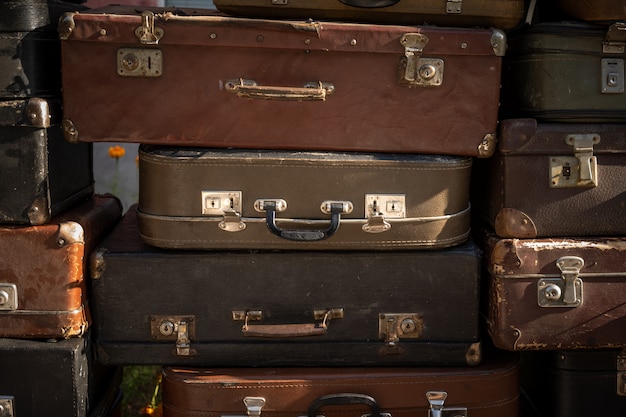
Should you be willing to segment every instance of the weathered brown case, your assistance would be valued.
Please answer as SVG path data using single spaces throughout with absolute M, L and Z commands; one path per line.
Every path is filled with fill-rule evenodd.
M 487 329 L 496 346 L 502 349 L 521 351 L 526 350 L 589 349 L 626 347 L 626 334 L 623 330 L 626 323 L 626 242 L 625 238 L 553 238 L 531 239 L 499 238 L 487 228 L 476 230 L 479 243 L 484 252 L 485 270 L 484 287 L 486 294 L 484 306 Z
M 48 224 L 36 226 L 0 226 L 0 268 L 3 272 L 0 283 L 0 337 L 29 338 L 66 338 L 83 335 L 91 323 L 87 294 L 87 283 L 88 275 L 87 262 L 90 252 L 112 229 L 121 216 L 121 205 L 115 196 L 96 196 L 60 214 Z
M 493 157 L 475 161 L 472 174 L 472 207 L 474 215 L 492 226 L 499 237 L 523 238 L 589 236 L 626 236 L 626 137 L 626 124 L 555 123 L 538 122 L 534 119 L 512 119 L 500 121 L 497 150 Z
M 137 228 L 136 212 L 132 206 L 114 231 L 91 256 L 91 295 L 99 361 L 108 364 L 164 364 L 186 366 L 411 366 L 474 366 L 481 362 L 481 337 L 479 325 L 479 286 L 480 252 L 474 242 L 434 251 L 189 251 L 161 249 L 142 243 Z M 137 302 L 137 293 L 145 301 Z
M 564 12 L 575 18 L 591 22 L 600 23 L 613 23 L 617 21 L 626 19 L 626 0 L 558 0 L 558 3 Z
M 396 152 L 488 156 L 493 152 L 500 90 L 500 68 L 507 41 L 503 31 L 490 29 L 357 24 L 331 21 L 295 21 L 234 18 L 206 10 L 160 9 L 142 15 L 137 8 L 114 7 L 64 16 L 60 24 L 65 134 L 70 141 L 113 141 L 152 144 L 268 149 L 292 149 Z
M 394 24 L 429 24 L 443 26 L 468 27 L 482 26 L 503 29 L 511 29 L 517 26 L 525 16 L 525 2 L 521 0 L 467 0 L 461 1 L 413 0 L 291 0 L 287 2 L 266 0 L 215 0 L 214 5 L 221 11 L 239 16 L 292 19 L 297 18 L 304 19 L 308 18 Z
M 200 249 L 284 249 L 347 250 L 435 249 L 457 245 L 467 240 L 470 232 L 470 216 L 469 195 L 472 158 L 440 155 L 376 154 L 359 153 L 233 150 L 181 147 L 159 147 L 142 145 L 139 152 L 139 204 L 137 208 L 140 235 L 148 244 L 165 248 Z
M 321 415 L 333 417 L 370 415 L 376 417 L 387 415 L 400 416 L 435 416 L 514 417 L 518 415 L 519 379 L 519 363 L 517 354 L 500 351 L 484 358 L 484 363 L 476 367 L 458 367 L 444 368 L 422 367 L 392 368 L 385 367 L 365 368 L 191 368 L 165 367 L 163 371 L 163 411 L 165 417 L 215 417 L 253 414 L 263 417 Z

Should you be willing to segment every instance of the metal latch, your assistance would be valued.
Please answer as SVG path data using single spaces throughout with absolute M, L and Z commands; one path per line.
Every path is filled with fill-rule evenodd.
M 121 76 L 136 77 L 158 77 L 162 75 L 162 54 L 159 49 L 135 48 L 120 48 L 117 52 L 117 74 Z
M 135 29 L 135 34 L 142 44 L 157 45 L 164 33 L 163 29 L 156 27 L 154 23 L 155 17 L 154 13 L 149 11 L 143 11 L 141 15 L 142 21 L 142 25 Z
M 624 53 L 626 44 L 626 22 L 617 22 L 609 26 L 603 42 L 603 47 L 602 52 L 608 54 L 620 54 Z
M 415 339 L 421 337 L 424 328 L 422 315 L 414 313 L 381 313 L 379 316 L 379 338 L 383 340 L 386 346 L 395 346 L 399 343 L 400 339 Z
M 241 220 L 242 200 L 242 191 L 201 191 L 202 210 L 202 214 L 210 216 L 223 216 L 223 219 L 218 223 L 218 227 L 224 231 L 233 232 L 241 231 L 246 229 L 246 224 Z
M 447 397 L 447 393 L 443 391 L 430 391 L 426 393 L 426 397 L 430 405 L 428 415 L 430 417 L 467 417 L 467 407 L 444 407 L 444 403 Z
M 574 156 L 558 156 L 550 158 L 550 188 L 557 188 L 580 187 L 596 187 L 598 184 L 597 167 L 597 157 L 593 155 L 593 146 L 599 143 L 601 138 L 596 134 L 581 134 L 575 135 L 574 134 L 566 136 L 566 143 L 574 147 Z
M 17 286 L 14 284 L 4 283 L 0 283 L 0 311 L 12 311 L 17 310 L 18 306 L 18 299 Z
M 622 349 L 617 355 L 617 395 L 622 396 L 626 396 L 626 349 Z
M 195 338 L 195 316 L 151 316 L 151 338 L 157 341 L 175 341 L 175 348 L 173 351 L 173 356 L 194 356 L 196 352 L 190 347 L 191 340 Z
M 584 265 L 584 259 L 574 256 L 560 257 L 556 262 L 557 267 L 561 270 L 561 278 L 544 278 L 538 281 L 538 303 L 540 307 L 578 307 L 582 305 L 583 299 L 583 283 L 579 276 L 580 272 Z
M 0 417 L 13 417 L 15 416 L 14 411 L 14 397 L 12 396 L 0 396 Z
M 261 413 L 261 410 L 265 404 L 266 400 L 262 397 L 244 397 L 243 402 L 246 408 L 246 415 L 221 415 L 224 417 L 228 416 L 229 417 L 260 417 Z
M 441 85 L 443 81 L 444 60 L 435 58 L 422 58 L 423 49 L 429 41 L 426 35 L 419 33 L 406 33 L 401 37 L 400 42 L 406 50 L 403 59 L 405 65 L 400 65 L 400 71 L 399 80 L 400 84 L 411 86 L 437 86 Z
M 616 58 L 603 58 L 601 61 L 601 93 L 606 94 L 620 94 L 624 92 L 624 60 Z
M 286 5 L 288 4 L 288 0 L 272 0 L 272 4 L 275 5 Z
M 449 14 L 458 14 L 462 13 L 462 5 L 463 1 L 461 0 L 447 0 L 446 5 L 446 13 Z

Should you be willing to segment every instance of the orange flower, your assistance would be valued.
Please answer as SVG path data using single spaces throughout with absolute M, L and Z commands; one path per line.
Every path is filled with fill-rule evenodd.
M 125 149 L 118 145 L 114 145 L 116 146 L 109 147 L 108 153 L 111 158 L 119 159 L 125 155 Z

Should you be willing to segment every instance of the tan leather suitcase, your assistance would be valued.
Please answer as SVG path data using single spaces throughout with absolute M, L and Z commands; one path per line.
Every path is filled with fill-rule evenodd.
M 139 152 L 140 165 L 138 218 L 140 235 L 149 244 L 165 248 L 202 249 L 296 249 L 335 250 L 368 249 L 380 250 L 401 249 L 436 249 L 460 244 L 468 238 L 470 230 L 469 188 L 472 159 L 468 157 L 429 155 L 261 151 L 232 150 L 180 147 L 161 147 L 142 145 Z
M 498 238 L 489 228 L 475 229 L 478 242 L 484 253 L 485 271 L 484 286 L 486 297 L 483 305 L 488 332 L 498 348 L 511 350 L 593 349 L 626 347 L 626 334 L 623 330 L 626 323 L 626 240 L 622 238 L 552 238 L 532 239 Z
M 330 21 L 297 21 L 233 18 L 208 10 L 156 9 L 114 7 L 67 15 L 60 22 L 65 136 L 71 141 L 108 141 L 229 148 L 319 150 L 422 153 L 479 156 L 488 156 L 493 152 L 500 90 L 500 66 L 507 42 L 503 31 L 491 29 L 359 24 Z
M 461 1 L 415 0 L 294 0 L 285 1 L 269 0 L 215 0 L 214 5 L 221 11 L 239 16 L 291 19 L 296 18 L 306 18 L 396 24 L 428 24 L 444 26 L 475 27 L 473 26 L 492 27 L 507 30 L 516 27 L 524 17 L 526 3 L 522 0 L 467 0 Z
M 90 252 L 106 236 L 121 217 L 121 205 L 115 196 L 95 196 L 57 216 L 48 224 L 36 226 L 0 226 L 0 271 L 4 271 L 0 279 L 0 337 L 29 338 L 66 338 L 83 335 L 90 325 L 91 321 L 87 295 L 87 284 L 88 274 L 87 263 Z
M 575 18 L 596 23 L 613 23 L 617 21 L 626 19 L 626 0 L 558 0 L 558 3 L 564 12 Z
M 395 416 L 514 417 L 518 415 L 519 379 L 518 354 L 500 351 L 485 358 L 484 363 L 476 367 L 415 367 L 393 368 L 384 367 L 366 368 L 189 368 L 167 367 L 163 369 L 163 417 L 213 417 L 251 415 L 263 417 L 308 416 L 324 415 L 328 417 L 359 416 Z

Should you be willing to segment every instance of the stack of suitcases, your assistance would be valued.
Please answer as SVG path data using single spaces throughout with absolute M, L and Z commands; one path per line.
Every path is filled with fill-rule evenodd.
M 502 108 L 497 149 L 494 156 L 475 165 L 473 195 L 473 212 L 482 224 L 475 232 L 485 253 L 485 312 L 487 330 L 497 348 L 522 352 L 522 390 L 529 397 L 537 415 L 555 417 L 600 415 L 619 416 L 626 412 L 626 148 L 626 95 L 624 91 L 624 66 L 626 39 L 626 2 L 558 0 L 559 13 L 544 8 L 545 18 L 510 35 L 503 71 Z
M 0 15 L 45 4 L 45 10 L 63 10 L 40 26 L 9 27 L 0 37 L 7 46 L 16 36 L 23 51 L 28 37 L 55 35 L 43 51 L 53 56 L 44 75 L 61 74 L 36 89 L 30 61 L 0 72 L 2 132 L 0 266 L 8 278 L 0 277 L 0 364 L 14 374 L 34 366 L 44 387 L 0 377 L 0 417 L 46 414 L 38 409 L 29 412 L 20 396 L 49 392 L 49 385 L 71 384 L 77 411 L 58 411 L 57 416 L 112 416 L 119 399 L 120 368 L 130 365 L 161 365 L 164 417 L 356 416 L 527 417 L 623 416 L 626 411 L 626 313 L 623 278 L 626 271 L 626 224 L 624 52 L 626 37 L 626 6 L 594 8 L 574 0 L 435 0 L 214 0 L 217 10 L 114 5 L 96 9 L 49 1 L 15 0 Z M 92 148 L 94 142 L 139 142 L 139 201 L 123 215 L 116 197 L 93 195 Z M 42 377 L 40 361 L 79 368 Z
M 94 195 L 91 144 L 70 144 L 63 137 L 61 126 L 60 42 L 57 33 L 57 21 L 64 12 L 78 8 L 76 4 L 38 0 L 0 1 L 0 346 L 0 415 L 4 417 L 25 416 L 109 417 L 119 413 L 121 368 L 105 366 L 96 362 L 91 325 L 91 306 L 88 299 L 88 258 L 91 252 L 121 218 L 122 208 L 115 196 Z

